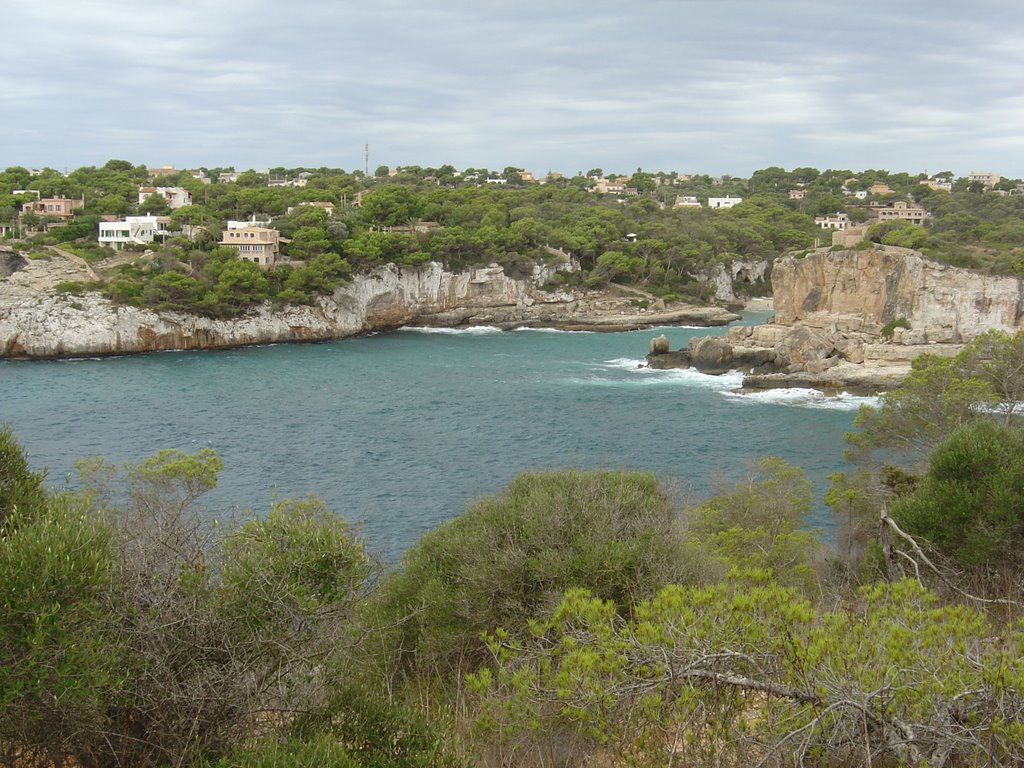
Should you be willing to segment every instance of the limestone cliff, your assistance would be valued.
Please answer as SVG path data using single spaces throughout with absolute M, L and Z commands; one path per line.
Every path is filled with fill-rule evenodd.
M 1019 278 L 989 276 L 929 261 L 916 251 L 892 247 L 868 250 L 818 251 L 803 258 L 788 257 L 775 262 L 772 277 L 776 323 L 789 326 L 800 324 L 823 328 L 839 325 L 876 333 L 889 321 L 904 317 L 912 327 L 902 335 L 913 337 L 912 343 L 960 343 L 968 341 L 989 329 L 1014 330 L 1021 326 L 1022 284 Z
M 732 302 L 738 300 L 734 288 L 737 284 L 751 288 L 760 285 L 763 289 L 769 273 L 769 262 L 764 260 L 742 260 L 736 259 L 726 263 L 720 263 L 699 272 L 692 276 L 703 282 L 710 284 L 714 289 L 714 300 L 724 302 Z
M 686 307 L 640 315 L 627 298 L 611 299 L 606 296 L 540 289 L 558 269 L 572 269 L 571 265 L 537 266 L 529 279 L 510 279 L 498 265 L 453 273 L 434 263 L 416 269 L 389 265 L 358 276 L 329 296 L 319 297 L 315 306 L 259 307 L 236 319 L 220 320 L 179 312 L 161 312 L 114 305 L 97 294 L 72 296 L 45 289 L 47 278 L 32 275 L 47 270 L 64 280 L 78 279 L 73 266 L 55 257 L 49 264 L 33 264 L 0 281 L 0 357 L 15 358 L 75 357 L 335 339 L 410 324 L 453 326 L 469 324 L 581 326 L 592 327 L 645 327 L 661 322 L 723 324 L 736 317 L 715 308 Z
M 932 262 L 910 249 L 879 246 L 871 249 L 835 251 L 821 249 L 802 257 L 785 257 L 774 262 L 772 275 L 775 315 L 766 325 L 730 329 L 722 340 L 694 339 L 685 354 L 674 353 L 684 363 L 712 373 L 732 368 L 744 371 L 746 387 L 813 386 L 827 389 L 838 388 L 883 389 L 896 383 L 909 371 L 911 361 L 922 352 L 951 355 L 972 339 L 991 328 L 1011 332 L 1021 329 L 1024 309 L 1024 286 L 1019 278 L 989 276 Z M 895 328 L 890 339 L 880 336 L 884 325 L 902 319 L 909 328 Z

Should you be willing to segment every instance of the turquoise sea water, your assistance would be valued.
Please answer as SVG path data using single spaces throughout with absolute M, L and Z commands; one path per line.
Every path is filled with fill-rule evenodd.
M 225 461 L 218 488 L 206 499 L 210 508 L 266 509 L 272 498 L 315 494 L 352 521 L 358 521 L 371 548 L 393 559 L 429 529 L 461 512 L 471 499 L 496 492 L 522 469 L 622 467 L 651 469 L 682 498 L 706 495 L 718 481 L 739 479 L 752 458 L 773 453 L 803 468 L 814 481 L 819 509 L 811 523 L 826 526 L 829 518 L 820 501 L 826 475 L 842 467 L 842 434 L 849 429 L 861 398 L 828 399 L 809 391 L 779 391 L 749 396 L 734 395 L 739 376 L 709 377 L 689 370 L 655 371 L 639 368 L 650 338 L 664 331 L 675 350 L 692 335 L 722 333 L 720 329 L 672 328 L 613 334 L 521 330 L 504 332 L 483 328 L 458 331 L 407 330 L 336 342 L 67 361 L 0 363 L 0 421 L 11 424 L 35 467 L 48 467 L 51 484 L 66 482 L 76 458 L 99 454 L 118 464 L 142 459 L 162 448 L 214 448 Z M 745 322 L 760 321 L 766 314 L 751 314 Z

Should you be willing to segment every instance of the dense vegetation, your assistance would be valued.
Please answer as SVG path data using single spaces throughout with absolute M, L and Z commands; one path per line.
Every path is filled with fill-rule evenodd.
M 745 179 L 638 172 L 631 175 L 629 196 L 599 194 L 593 190 L 601 169 L 541 183 L 521 181 L 516 168 L 502 170 L 407 167 L 394 176 L 327 169 L 271 169 L 267 175 L 247 170 L 229 183 L 216 180 L 221 169 L 205 169 L 209 184 L 184 171 L 150 180 L 145 167 L 114 159 L 102 167 L 79 168 L 65 175 L 48 168 L 35 174 L 17 166 L 0 173 L 0 222 L 14 222 L 20 205 L 40 195 L 84 198 L 85 205 L 70 223 L 30 237 L 30 245 L 59 244 L 96 263 L 113 254 L 95 243 L 96 224 L 102 214 L 169 213 L 174 229 L 190 233 L 155 245 L 147 258 L 140 252 L 106 274 L 102 286 L 64 285 L 71 292 L 100 287 L 114 301 L 163 309 L 184 309 L 216 316 L 234 316 L 251 304 L 269 300 L 306 304 L 344 282 L 353 272 L 389 262 L 413 268 L 433 259 L 455 269 L 498 262 L 510 274 L 527 274 L 532 263 L 573 256 L 583 271 L 561 279 L 595 288 L 611 281 L 635 284 L 666 300 L 704 301 L 710 297 L 707 269 L 735 259 L 771 260 L 788 251 L 803 251 L 830 239 L 814 222 L 814 216 L 846 212 L 854 223 L 872 218 L 871 205 L 912 198 L 933 214 L 926 228 L 891 222 L 873 227 L 870 237 L 876 241 L 916 248 L 941 261 L 997 273 L 1024 275 L 1024 195 L 1001 196 L 996 192 L 1017 191 L 1012 180 L 989 192 L 960 179 L 951 193 L 922 186 L 925 175 L 868 171 L 766 168 Z M 269 273 L 232 259 L 233 250 L 217 247 L 225 220 L 270 219 L 283 236 L 285 262 Z M 194 203 L 171 211 L 160 198 L 136 199 L 140 184 L 188 188 Z M 741 195 L 745 202 L 728 210 L 671 207 L 678 196 L 708 197 Z M 60 222 L 26 213 L 18 223 L 24 233 Z M 880 181 L 892 191 L 859 199 L 852 196 Z M 267 186 L 269 179 L 294 179 L 305 172 L 305 186 Z M 747 294 L 767 290 L 763 284 L 737 286 Z M 331 203 L 334 211 L 300 204 L 309 201 Z M 789 190 L 802 190 L 803 199 L 790 199 Z
M 201 505 L 222 466 L 215 453 L 165 451 L 121 471 L 96 458 L 81 461 L 79 490 L 49 490 L 8 429 L 0 432 L 0 757 L 4 765 L 159 766 L 568 766 L 602 764 L 657 766 L 983 766 L 1024 765 L 1024 560 L 1024 439 L 1018 413 L 1024 402 L 1024 336 L 991 333 L 952 358 L 921 357 L 904 385 L 861 413 L 851 440 L 851 470 L 834 478 L 829 497 L 843 534 L 829 544 L 801 526 L 813 498 L 801 471 L 769 456 L 752 467 L 749 476 L 695 505 L 679 507 L 649 473 L 611 470 L 527 473 L 426 536 L 389 570 L 372 561 L 356 533 L 315 498 L 276 501 L 266 513 L 226 520 Z

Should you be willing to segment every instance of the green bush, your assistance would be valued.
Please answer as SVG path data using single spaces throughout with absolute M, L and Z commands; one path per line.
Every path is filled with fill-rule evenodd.
M 887 322 L 881 329 L 880 334 L 883 338 L 892 339 L 896 328 L 907 329 L 911 328 L 909 321 L 904 317 L 898 317 Z
M 404 557 L 401 568 L 383 582 L 371 607 L 370 621 L 387 627 L 385 646 L 408 669 L 415 666 L 425 671 L 458 669 L 481 662 L 487 654 L 480 635 L 501 626 L 514 631 L 524 631 L 529 620 L 554 606 L 568 587 L 583 587 L 625 609 L 676 577 L 683 567 L 673 505 L 652 474 L 640 472 L 567 470 L 519 474 L 501 494 L 474 502 L 464 514 L 425 535 Z
M 928 471 L 912 492 L 899 498 L 892 507 L 892 516 L 908 532 L 927 541 L 938 551 L 965 566 L 1017 572 L 1024 567 L 1024 431 L 1017 427 L 1004 425 L 985 419 L 960 428 L 930 454 Z

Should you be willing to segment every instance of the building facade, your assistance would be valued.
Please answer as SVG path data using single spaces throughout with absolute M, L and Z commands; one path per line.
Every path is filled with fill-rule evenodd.
M 128 216 L 124 220 L 110 221 L 100 221 L 99 227 L 98 241 L 100 245 L 107 246 L 119 251 L 131 246 L 151 244 L 158 239 L 162 240 L 181 233 L 170 230 L 170 216 L 146 216 Z
M 915 204 L 904 201 L 897 201 L 887 206 L 876 209 L 876 215 L 879 222 L 892 221 L 902 221 L 910 224 L 923 225 L 928 216 L 924 208 Z
M 50 216 L 64 219 L 72 217 L 75 210 L 84 206 L 84 199 L 72 199 L 61 197 L 55 198 L 44 198 L 24 203 L 21 210 L 23 214 L 30 213 L 40 216 Z
M 712 209 L 728 209 L 743 202 L 743 198 L 739 197 L 733 197 L 728 195 L 723 198 L 708 198 L 708 207 Z
M 277 230 L 271 228 L 259 226 L 250 222 L 229 222 L 229 228 L 224 231 L 219 245 L 231 247 L 237 251 L 237 258 L 257 264 L 261 268 L 269 268 L 275 265 L 279 251 L 280 236 Z M 233 227 L 232 224 L 241 225 Z
M 142 204 L 146 198 L 154 195 L 163 199 L 169 208 L 173 209 L 192 204 L 191 194 L 186 189 L 178 187 L 141 187 L 138 191 L 138 204 Z

